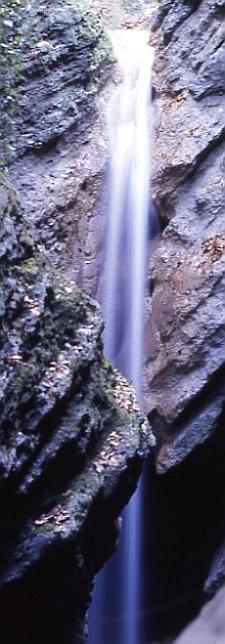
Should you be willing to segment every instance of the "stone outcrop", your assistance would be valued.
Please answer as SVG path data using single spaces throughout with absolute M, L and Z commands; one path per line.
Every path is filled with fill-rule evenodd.
M 32 221 L 53 265 L 68 274 L 91 296 L 96 296 L 104 246 L 105 230 L 104 214 L 102 210 L 102 186 L 108 159 L 108 131 L 107 116 L 111 95 L 119 79 L 113 64 L 112 49 L 102 21 L 112 28 L 122 23 L 130 27 L 138 21 L 140 2 L 123 3 L 119 0 L 110 3 L 106 0 L 82 0 L 78 3 L 56 0 L 52 2 L 32 0 L 27 11 L 27 5 L 20 9 L 14 26 L 21 35 L 15 49 L 15 72 L 10 81 L 10 93 L 6 92 L 4 116 L 0 110 L 0 116 L 5 137 L 4 153 L 10 165 L 10 175 L 20 193 L 24 215 L 28 222 Z
M 85 123 L 95 108 L 93 98 L 108 76 L 107 70 L 110 60 L 110 44 L 105 34 L 99 13 L 93 11 L 84 0 L 77 4 L 70 0 L 65 3 L 60 0 L 54 0 L 50 4 L 45 0 L 41 3 L 33 0 L 28 5 L 21 4 L 19 9 L 14 11 L 14 22 L 10 29 L 14 35 L 14 49 L 15 65 L 12 69 L 10 78 L 11 90 L 11 99 L 4 91 L 1 115 L 7 141 L 6 154 L 12 159 L 33 151 L 42 153 L 54 147 L 57 141 L 67 133 L 86 129 Z M 7 90 L 7 70 L 5 70 L 6 79 L 5 81 Z M 13 110 L 10 112 L 10 105 L 13 101 Z
M 225 259 L 224 220 L 225 202 L 224 179 L 225 147 L 224 40 L 225 6 L 223 2 L 206 0 L 196 3 L 188 1 L 174 2 L 162 1 L 153 23 L 156 56 L 154 78 L 156 101 L 156 128 L 155 165 L 153 179 L 153 198 L 164 228 L 161 241 L 152 261 L 151 284 L 152 290 L 152 316 L 148 331 L 151 345 L 147 374 L 149 395 L 148 408 L 161 443 L 157 460 L 158 471 L 163 472 L 182 461 L 196 446 L 205 441 L 223 425 L 224 389 L 224 305 Z
M 1 506 L 0 625 L 1 641 L 10 644 L 38 644 L 42 641 L 58 643 L 83 642 L 85 618 L 94 576 L 115 547 L 117 532 L 117 517 L 134 489 L 141 470 L 142 462 L 153 440 L 144 416 L 139 412 L 133 391 L 126 382 L 104 361 L 101 337 L 102 323 L 98 305 L 83 294 L 74 283 L 56 272 L 52 275 L 48 272 L 42 246 L 34 238 L 22 215 L 17 194 L 7 181 L 1 177 L 0 190 L 1 254 L 1 363 L 0 372 L 1 388 L 0 401 L 1 411 L 0 490 Z
M 143 458 L 153 441 L 130 388 L 103 359 L 99 307 L 76 287 L 74 278 L 91 293 L 95 293 L 101 252 L 99 234 L 103 224 L 99 196 L 107 159 L 104 112 L 110 93 L 111 50 L 98 16 L 85 2 L 31 1 L 29 14 L 20 9 L 24 24 L 19 45 L 21 60 L 12 80 L 13 96 L 5 92 L 4 113 L 0 112 L 4 132 L 3 153 L 8 159 L 10 174 L 21 193 L 22 211 L 15 191 L 3 179 L 0 186 L 1 232 L 1 420 L 0 489 L 2 523 L 0 538 L 3 559 L 0 569 L 0 639 L 8 644 L 26 644 L 83 642 L 86 614 L 94 576 L 114 549 L 118 530 L 117 517 L 135 487 Z M 194 597 L 193 615 L 205 599 L 204 591 L 214 593 L 223 582 L 225 573 L 223 509 L 224 487 L 224 265 L 225 153 L 224 42 L 225 0 L 161 0 L 152 21 L 152 40 L 156 50 L 154 81 L 156 136 L 153 198 L 164 232 L 153 254 L 150 267 L 151 317 L 146 330 L 146 342 L 150 349 L 146 372 L 146 407 L 157 436 L 157 475 L 152 458 L 149 488 L 157 500 L 148 508 L 149 568 L 155 589 L 147 593 L 146 612 L 150 596 L 154 598 L 149 631 L 158 639 L 175 635 L 190 618 L 167 617 L 163 628 L 160 614 L 154 631 L 154 605 L 170 607 L 178 596 Z M 200 619 L 201 627 L 210 644 L 222 621 L 202 626 L 211 604 Z M 185 642 L 200 631 L 198 621 L 177 642 Z M 211 607 L 225 603 L 223 590 Z M 26 606 L 26 620 L 20 620 Z
M 1 159 L 7 159 L 10 175 L 21 196 L 1 174 L 0 183 L 1 289 L 0 293 L 1 385 L 0 455 L 1 545 L 0 580 L 0 640 L 9 644 L 82 643 L 87 632 L 87 609 L 91 599 L 94 577 L 115 548 L 119 531 L 118 517 L 134 490 L 142 468 L 142 462 L 154 441 L 145 416 L 139 411 L 132 387 L 104 360 L 101 335 L 103 327 L 99 306 L 78 289 L 75 279 L 93 293 L 96 285 L 96 232 L 100 227 L 101 212 L 96 210 L 106 158 L 106 146 L 102 115 L 110 88 L 103 89 L 111 67 L 111 49 L 98 13 L 87 2 L 33 1 L 28 4 L 18 2 L 18 11 L 3 23 L 15 58 L 7 59 L 0 79 L 5 84 L 0 112 L 1 126 Z
M 225 591 L 223 587 L 218 593 L 202 610 L 199 616 L 185 631 L 182 635 L 175 640 L 174 644 L 195 644 L 223 644 L 225 637 L 225 619 L 224 615 Z
M 167 625 L 162 635 L 172 637 L 198 612 L 199 608 L 224 582 L 225 571 L 224 540 L 224 485 L 225 457 L 224 446 L 225 362 L 224 355 L 225 337 L 224 332 L 225 240 L 224 236 L 225 214 L 224 164 L 225 160 L 225 103 L 224 80 L 225 42 L 225 1 L 161 0 L 152 19 L 151 40 L 156 50 L 154 69 L 154 97 L 156 122 L 154 155 L 155 162 L 152 180 L 153 200 L 159 215 L 162 230 L 161 239 L 153 252 L 150 264 L 151 316 L 146 331 L 146 342 L 149 352 L 146 368 L 146 405 L 157 439 L 156 474 L 151 488 L 158 504 L 149 521 L 155 528 L 155 541 L 152 548 L 156 563 L 154 576 L 156 603 L 171 601 L 171 610 L 165 611 L 164 620 Z M 215 632 L 224 639 L 224 627 L 217 612 L 211 625 L 203 626 L 210 609 L 210 604 L 196 623 L 178 642 L 201 642 L 199 623 L 205 635 L 204 641 L 215 641 Z M 186 600 L 186 614 L 173 599 L 192 591 L 194 600 Z M 161 620 L 156 618 L 155 640 L 161 639 Z M 218 598 L 219 605 L 224 605 L 224 590 Z M 161 544 L 156 544 L 158 532 Z
M 65 271 L 90 293 L 95 294 L 99 244 L 98 232 L 102 224 L 102 219 L 99 204 L 102 177 L 105 170 L 107 154 L 105 112 L 109 89 L 104 86 L 110 76 L 112 64 L 112 50 L 101 20 L 101 12 L 96 9 L 94 3 L 55 0 L 51 3 L 32 0 L 28 7 L 22 3 L 15 16 L 15 22 L 8 35 L 16 32 L 18 41 L 13 40 L 15 65 L 11 65 L 11 76 L 7 81 L 7 74 L 5 69 L 5 97 L 0 109 L 1 130 L 4 134 L 1 157 L 6 158 L 10 168 L 10 176 L 20 193 L 24 215 L 28 223 L 32 221 L 53 265 Z

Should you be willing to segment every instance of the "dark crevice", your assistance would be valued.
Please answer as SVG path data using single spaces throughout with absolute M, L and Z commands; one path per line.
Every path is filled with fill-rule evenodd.
M 163 233 L 163 232 L 169 224 L 169 222 L 164 213 L 159 213 L 158 216 L 160 227 L 160 232 Z
M 10 584 L 0 591 L 0 634 L 2 644 L 31 644 L 49 643 L 60 644 L 64 642 L 70 644 L 74 643 L 73 633 L 77 617 L 85 614 L 85 603 L 88 599 L 90 578 L 80 565 L 79 550 L 77 554 L 73 543 L 58 543 L 50 551 L 46 551 L 45 557 L 32 567 L 30 571 L 24 574 L 23 580 Z M 20 619 L 26 611 L 26 618 Z
M 145 590 L 142 604 L 147 618 L 146 627 L 143 642 L 156 641 L 163 637 L 176 636 L 185 625 L 194 618 L 202 604 L 208 599 L 203 590 L 205 579 L 208 575 L 213 555 L 224 538 L 225 526 L 225 504 L 224 497 L 225 475 L 225 452 L 221 452 L 211 440 L 200 446 L 181 464 L 162 476 L 157 475 L 155 471 L 154 458 L 149 459 L 144 476 L 144 522 L 145 546 L 144 550 L 145 572 Z

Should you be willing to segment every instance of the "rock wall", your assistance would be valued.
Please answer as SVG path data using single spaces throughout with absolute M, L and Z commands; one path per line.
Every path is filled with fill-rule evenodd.
M 63 3 L 59 0 L 55 0 L 50 4 L 46 1 L 40 3 L 35 0 L 30 1 L 29 6 L 21 0 L 18 9 L 13 11 L 14 20 L 11 24 L 11 31 L 5 35 L 14 34 L 14 55 L 16 63 L 11 72 L 11 100 L 4 91 L 1 109 L 1 118 L 4 125 L 7 148 L 4 153 L 12 160 L 33 151 L 42 153 L 47 150 L 52 149 L 60 138 L 67 133 L 86 129 L 86 122 L 94 109 L 94 96 L 108 76 L 107 68 L 110 61 L 110 46 L 105 34 L 99 13 L 92 10 L 84 0 L 75 5 L 72 0 Z M 10 112 L 10 104 L 13 100 L 14 109 Z M 6 63 L 5 75 L 9 74 Z
M 83 642 L 85 617 L 94 575 L 115 547 L 118 515 L 134 489 L 141 470 L 142 461 L 153 440 L 144 416 L 139 413 L 133 390 L 103 359 L 101 338 L 102 324 L 97 304 L 85 297 L 75 284 L 56 273 L 49 275 L 40 245 L 35 242 L 21 213 L 17 194 L 5 179 L 1 178 L 0 189 L 1 253 L 1 409 L 0 492 L 1 506 L 0 623 L 1 641 L 10 644 L 38 644 L 42 641 L 58 643 Z
M 207 606 L 203 608 L 199 616 L 173 644 L 191 644 L 192 642 L 197 644 L 223 644 L 225 631 L 224 609 L 225 599 L 225 593 L 224 589 L 221 589 L 213 600 L 210 601 Z
M 90 293 L 96 292 L 103 220 L 98 200 L 107 159 L 104 113 L 110 94 L 111 51 L 98 15 L 84 2 L 38 2 L 32 0 L 29 13 L 22 7 L 19 14 L 24 17 L 20 47 L 21 61 L 12 78 L 14 110 L 10 111 L 11 96 L 6 92 L 0 116 L 5 135 L 3 156 L 8 158 L 10 174 L 21 194 L 22 211 L 15 190 L 1 179 L 0 193 L 2 266 L 1 319 L 2 365 L 0 491 L 2 517 L 9 513 L 0 535 L 3 559 L 0 571 L 0 635 L 7 644 L 28 644 L 82 642 L 93 577 L 115 546 L 118 514 L 132 492 L 152 438 L 129 387 L 102 359 L 101 322 L 98 307 L 75 287 L 74 278 Z M 156 127 L 155 166 L 152 181 L 154 202 L 164 233 L 153 254 L 150 267 L 151 315 L 146 331 L 149 354 L 146 372 L 146 408 L 157 436 L 156 474 L 153 459 L 150 468 L 151 501 L 148 508 L 150 559 L 153 603 L 169 605 L 177 595 L 194 596 L 194 612 L 224 580 L 224 482 L 224 264 L 224 169 L 225 157 L 224 40 L 225 0 L 161 0 L 152 20 L 152 41 L 156 49 L 154 80 Z M 149 631 L 158 639 L 175 635 L 192 615 L 165 617 L 160 614 L 154 631 L 154 609 Z M 212 639 L 219 624 L 210 624 Z M 197 637 L 192 629 L 181 637 Z M 217 601 L 223 606 L 223 593 Z M 146 606 L 149 610 L 149 591 Z
M 146 370 L 146 407 L 157 437 L 156 468 L 162 482 L 156 477 L 153 494 L 160 490 L 160 506 L 155 513 L 160 530 L 168 530 L 170 547 L 180 539 L 177 554 L 168 548 L 168 538 L 161 536 L 161 552 L 158 556 L 159 569 L 163 558 L 173 575 L 173 591 L 176 598 L 176 574 L 178 594 L 185 588 L 192 588 L 200 598 L 201 590 L 211 594 L 224 580 L 224 549 L 225 513 L 223 472 L 225 464 L 224 441 L 224 407 L 225 399 L 224 376 L 224 327 L 225 240 L 224 236 L 225 216 L 224 168 L 225 158 L 225 98 L 224 89 L 225 39 L 225 3 L 221 0 L 180 1 L 162 0 L 153 16 L 151 39 L 156 49 L 154 72 L 154 86 L 156 125 L 155 165 L 152 179 L 153 199 L 158 212 L 162 230 L 161 240 L 153 255 L 150 268 L 151 316 L 146 332 L 150 350 Z M 224 641 L 224 627 L 220 619 L 219 609 L 211 626 L 205 627 L 202 621 L 210 612 L 210 606 L 199 620 L 178 642 L 202 641 L 198 624 L 202 626 L 206 641 Z M 175 615 L 165 634 L 171 635 L 182 626 L 175 609 Z M 223 599 L 222 592 L 218 601 L 222 607 Z M 184 563 L 189 560 L 189 574 Z M 157 518 L 165 513 L 166 521 Z M 208 599 L 206 593 L 200 601 Z
M 142 462 L 154 441 L 145 417 L 139 410 L 132 387 L 104 360 L 101 335 L 103 326 L 98 305 L 81 292 L 73 278 L 94 290 L 94 272 L 90 265 L 95 261 L 95 227 L 99 228 L 99 219 L 93 217 L 99 195 L 99 188 L 106 157 L 106 148 L 98 106 L 107 99 L 107 89 L 99 93 L 110 73 L 111 50 L 98 15 L 84 2 L 34 2 L 21 3 L 14 24 L 8 19 L 6 29 L 22 29 L 15 58 L 20 67 L 15 66 L 9 79 L 5 71 L 5 89 L 10 79 L 14 109 L 9 109 L 9 94 L 4 92 L 4 112 L 0 107 L 0 117 L 4 138 L 2 142 L 2 159 L 7 158 L 9 173 L 22 197 L 5 178 L 0 174 L 0 235 L 1 239 L 0 340 L 1 365 L 0 475 L 1 551 L 0 574 L 0 640 L 8 644 L 50 644 L 82 644 L 87 630 L 87 608 L 91 598 L 94 576 L 115 548 L 119 530 L 118 516 L 134 490 L 142 468 Z M 79 273 L 82 262 L 86 272 L 83 278 Z
M 163 446 L 158 455 L 158 470 L 164 471 L 179 462 L 198 444 L 206 440 L 221 425 L 224 400 L 223 374 L 224 368 L 224 317 L 223 294 L 225 274 L 224 211 L 225 203 L 224 180 L 225 138 L 224 53 L 225 3 L 205 1 L 194 3 L 188 2 L 162 2 L 153 25 L 157 50 L 154 80 L 158 113 L 156 128 L 156 161 L 153 179 L 153 197 L 165 229 L 153 263 L 152 282 L 153 294 L 152 299 L 153 315 L 149 333 L 152 338 L 153 349 L 148 368 L 148 386 L 151 391 L 148 406 L 163 439 Z
M 5 159 L 10 167 L 10 176 L 20 192 L 24 215 L 28 223 L 32 222 L 52 264 L 70 275 L 91 294 L 96 293 L 96 277 L 99 258 L 98 252 L 101 241 L 98 233 L 102 225 L 102 218 L 99 205 L 102 178 L 105 170 L 107 155 L 105 112 L 110 86 L 105 88 L 106 81 L 110 79 L 112 64 L 112 50 L 101 20 L 101 13 L 95 9 L 94 3 L 55 0 L 50 4 L 46 1 L 40 3 L 34 0 L 28 6 L 21 1 L 20 6 L 14 13 L 14 23 L 6 35 L 9 40 L 14 33 L 13 48 L 15 64 L 10 66 L 11 74 L 8 80 L 8 66 L 5 72 L 5 89 L 0 114 L 1 127 L 4 137 L 0 142 L 1 151 L 0 158 Z

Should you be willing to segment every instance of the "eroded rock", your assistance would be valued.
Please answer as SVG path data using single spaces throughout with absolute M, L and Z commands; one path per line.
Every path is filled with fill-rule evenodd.
M 105 89 L 105 83 L 110 78 L 112 63 L 112 49 L 101 19 L 101 13 L 94 3 L 55 0 L 50 4 L 45 0 L 41 4 L 33 0 L 29 5 L 29 10 L 22 6 L 17 10 L 13 33 L 18 33 L 18 43 L 15 47 L 15 61 L 10 80 L 10 92 L 5 91 L 0 117 L 4 134 L 2 154 L 7 158 L 10 168 L 10 176 L 20 192 L 24 215 L 28 222 L 32 221 L 53 265 L 65 271 L 90 294 L 96 294 L 99 256 L 99 230 L 103 227 L 101 211 L 99 205 L 102 179 L 107 162 L 106 107 L 111 86 Z
M 1 640 L 9 644 L 50 642 L 83 642 L 85 617 L 94 575 L 114 549 L 118 530 L 117 517 L 134 489 L 140 473 L 143 459 L 154 441 L 145 417 L 139 412 L 133 389 L 104 361 L 101 336 L 102 322 L 98 305 L 82 293 L 75 284 L 58 273 L 48 273 L 42 247 L 35 241 L 22 216 L 17 193 L 1 176 L 0 193 L 1 251 L 1 411 L 0 490 L 1 506 L 0 625 Z
M 175 640 L 174 644 L 195 644 L 223 644 L 225 637 L 225 623 L 224 614 L 225 592 L 223 587 L 217 594 L 202 610 L 200 614 L 192 624 L 186 629 L 182 635 Z
M 224 182 L 225 138 L 225 101 L 223 83 L 223 70 L 225 9 L 222 3 L 203 0 L 197 3 L 165 1 L 156 15 L 155 28 L 156 57 L 154 82 L 156 89 L 156 159 L 153 181 L 154 200 L 163 223 L 167 223 L 161 242 L 152 261 L 152 318 L 149 325 L 150 355 L 148 366 L 148 410 L 158 431 L 160 447 L 157 462 L 158 471 L 163 472 L 180 462 L 199 444 L 205 441 L 220 427 L 225 398 L 224 381 L 224 305 L 225 259 L 224 225 L 225 199 Z M 172 20 L 173 27 L 168 38 L 168 25 Z
M 65 134 L 79 128 L 84 129 L 84 119 L 87 120 L 94 108 L 94 96 L 107 77 L 110 58 L 110 45 L 103 28 L 99 13 L 95 12 L 84 0 L 76 4 L 71 0 L 64 2 L 57 0 L 49 3 L 45 0 L 41 3 L 32 0 L 28 7 L 21 4 L 15 12 L 15 21 L 12 27 L 17 33 L 14 43 L 15 66 L 10 76 L 13 110 L 8 104 L 9 98 L 4 91 L 1 115 L 1 119 L 4 126 L 7 146 L 6 153 L 11 158 L 16 158 L 34 150 L 40 153 L 55 146 L 56 142 Z M 18 51 L 20 58 L 18 62 Z

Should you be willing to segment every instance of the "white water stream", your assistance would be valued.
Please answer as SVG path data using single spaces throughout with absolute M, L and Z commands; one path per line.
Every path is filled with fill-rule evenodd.
M 147 41 L 148 35 L 145 31 L 131 30 L 120 30 L 111 34 L 116 57 L 122 69 L 123 77 L 111 107 L 109 119 L 110 143 L 110 165 L 108 187 L 108 231 L 106 243 L 104 306 L 104 314 L 106 322 L 105 333 L 105 354 L 134 385 L 139 399 L 141 399 L 143 350 L 144 307 L 149 219 L 151 158 L 150 142 L 151 90 L 151 76 L 153 53 Z M 119 551 L 100 574 L 97 582 L 96 597 L 93 603 L 88 644 L 141 644 L 138 615 L 142 581 L 141 542 L 141 482 L 137 491 L 123 514 L 123 527 Z M 112 605 L 113 624 L 108 623 L 108 629 L 101 627 L 105 618 L 105 595 L 110 584 L 117 608 Z M 115 556 L 118 560 L 114 565 Z

